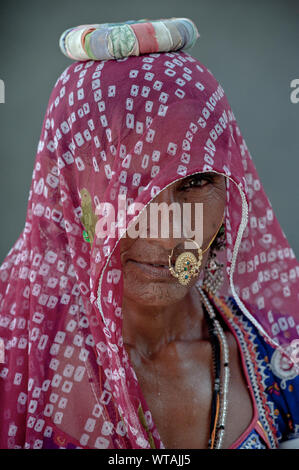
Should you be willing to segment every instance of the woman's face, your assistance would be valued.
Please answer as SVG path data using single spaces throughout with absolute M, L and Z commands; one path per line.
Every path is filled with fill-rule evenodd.
M 169 218 L 169 238 L 161 237 L 160 217 L 158 223 L 158 237 L 154 238 L 150 235 L 150 204 L 155 203 L 159 204 L 163 202 L 167 204 L 178 203 L 181 208 L 180 214 L 183 219 L 184 203 L 191 203 L 191 229 L 196 228 L 194 203 L 202 203 L 203 224 L 202 231 L 202 243 L 201 248 L 204 250 L 220 227 L 224 212 L 226 200 L 226 191 L 225 176 L 213 172 L 209 173 L 198 173 L 175 182 L 159 193 L 153 201 L 143 210 L 147 212 L 146 224 L 147 232 L 146 237 L 131 238 L 128 232 L 125 238 L 120 239 L 120 247 L 124 284 L 124 296 L 139 304 L 161 306 L 176 302 L 184 298 L 188 291 L 197 282 L 194 277 L 188 286 L 181 286 L 177 279 L 170 274 L 168 267 L 168 258 L 173 248 L 178 247 L 173 251 L 172 266 L 178 254 L 187 250 L 183 243 L 187 237 L 182 234 L 180 238 L 173 238 L 173 219 L 171 210 Z M 196 246 L 191 241 L 187 248 L 198 258 Z M 209 250 L 203 254 L 201 269 L 203 269 L 207 259 Z M 167 267 L 154 267 L 153 264 L 161 264 Z M 137 221 L 133 226 L 137 228 Z

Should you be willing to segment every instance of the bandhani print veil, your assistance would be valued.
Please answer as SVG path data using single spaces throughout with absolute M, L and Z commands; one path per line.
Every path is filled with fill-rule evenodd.
M 220 295 L 232 295 L 243 313 L 258 327 L 261 334 L 270 344 L 290 351 L 290 344 L 299 337 L 298 287 L 299 265 L 273 212 L 233 113 L 221 86 L 201 62 L 183 50 L 147 54 L 105 61 L 85 60 L 74 62 L 60 75 L 51 94 L 42 127 L 32 178 L 25 227 L 0 267 L 0 334 L 5 346 L 4 363 L 0 365 L 0 448 L 82 447 L 87 448 L 164 448 L 123 344 L 122 333 L 122 272 L 118 236 L 97 237 L 90 227 L 105 214 L 96 214 L 96 208 L 101 201 L 112 204 L 126 230 L 136 218 L 136 214 L 118 214 L 118 195 L 124 195 L 128 206 L 138 202 L 146 205 L 168 185 L 196 172 L 216 171 L 227 177 L 227 202 L 225 214 L 226 249 L 220 255 L 225 267 L 225 281 Z M 92 244 L 84 241 L 83 230 L 92 238 Z M 87 208 L 88 217 L 82 222 L 82 207 Z

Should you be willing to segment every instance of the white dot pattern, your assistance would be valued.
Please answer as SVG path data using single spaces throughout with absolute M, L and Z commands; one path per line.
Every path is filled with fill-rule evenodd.
M 117 209 L 117 195 L 125 195 L 128 201 L 146 204 L 169 184 L 192 173 L 204 171 L 215 171 L 227 176 L 227 203 L 225 216 L 226 248 L 220 260 L 225 264 L 226 279 L 222 294 L 233 294 L 244 312 L 256 321 L 262 332 L 282 345 L 299 336 L 298 315 L 298 263 L 272 210 L 223 89 L 206 67 L 186 52 L 150 54 L 118 60 L 74 62 L 60 75 L 51 93 L 41 132 L 32 179 L 25 227 L 0 267 L 0 334 L 5 346 L 4 364 L 0 364 L 1 397 L 0 416 L 0 448 L 150 448 L 149 437 L 138 417 L 138 408 L 141 403 L 156 448 L 164 447 L 142 393 L 122 341 L 122 275 L 118 240 L 112 237 L 96 238 L 91 246 L 82 237 L 80 190 L 88 188 L 94 209 L 100 201 L 107 201 Z M 127 216 L 126 228 L 133 218 L 132 214 Z

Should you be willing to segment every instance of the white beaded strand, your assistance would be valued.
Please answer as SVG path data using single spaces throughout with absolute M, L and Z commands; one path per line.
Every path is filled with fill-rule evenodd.
M 222 349 L 223 351 L 223 359 L 224 371 L 223 386 L 221 389 L 221 409 L 218 428 L 217 437 L 215 447 L 217 449 L 221 448 L 224 436 L 225 430 L 225 425 L 227 413 L 228 399 L 227 400 L 228 393 L 230 372 L 229 367 L 229 348 L 226 339 L 225 334 L 219 322 L 216 317 L 214 310 L 209 300 L 199 285 L 198 287 L 199 291 L 210 318 L 213 319 L 214 323 L 219 335 Z

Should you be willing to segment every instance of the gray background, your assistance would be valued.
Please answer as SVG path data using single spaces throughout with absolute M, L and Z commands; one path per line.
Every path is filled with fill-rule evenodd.
M 201 35 L 196 46 L 188 51 L 210 68 L 217 79 L 223 86 L 255 164 L 264 187 L 284 231 L 298 258 L 299 252 L 298 224 L 299 218 L 299 166 L 298 143 L 299 105 L 290 102 L 290 81 L 299 77 L 298 53 L 299 35 L 299 0 L 126 0 L 86 0 L 82 1 L 58 0 L 44 1 L 0 0 L 0 77 L 5 83 L 5 104 L 0 104 L 0 184 L 1 218 L 0 264 L 23 229 L 34 162 L 42 124 L 50 93 L 58 76 L 72 62 L 59 51 L 58 42 L 60 34 L 67 28 L 81 24 L 115 22 L 145 18 L 154 19 L 174 17 L 189 17 L 195 22 Z

